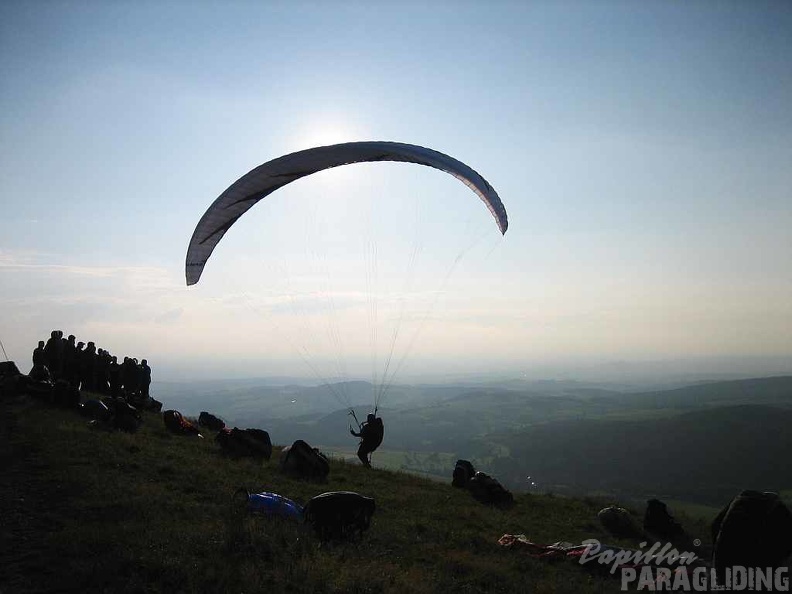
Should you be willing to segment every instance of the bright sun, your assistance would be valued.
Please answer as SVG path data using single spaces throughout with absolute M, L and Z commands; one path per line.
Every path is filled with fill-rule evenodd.
M 283 153 L 289 153 L 312 148 L 348 142 L 372 140 L 361 126 L 350 123 L 350 119 L 339 113 L 318 113 L 307 117 L 298 124 L 288 146 Z M 349 186 L 355 182 L 365 181 L 367 177 L 361 176 L 361 168 L 338 167 L 320 173 L 313 177 L 313 183 L 321 183 L 323 190 L 349 191 Z M 299 187 L 306 187 L 311 184 L 312 180 L 307 181 Z
M 360 132 L 339 117 L 317 117 L 309 120 L 300 126 L 295 137 L 295 148 L 303 149 L 340 143 L 369 139 L 361 137 Z

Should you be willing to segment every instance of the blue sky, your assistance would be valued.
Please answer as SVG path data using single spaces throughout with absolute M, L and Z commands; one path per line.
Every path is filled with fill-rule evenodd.
M 10 357 L 27 365 L 33 346 L 56 327 L 122 355 L 145 357 L 166 377 L 313 373 L 335 377 L 338 356 L 352 377 L 380 373 L 396 318 L 405 320 L 393 358 L 406 356 L 403 377 L 430 371 L 529 370 L 552 364 L 732 357 L 792 361 L 792 9 L 789 2 L 268 2 L 5 2 L 0 7 L 0 337 Z M 226 235 L 197 287 L 183 285 L 184 255 L 192 230 L 206 207 L 233 181 L 260 163 L 294 150 L 349 140 L 393 140 L 432 147 L 472 165 L 499 191 L 512 225 L 502 240 L 483 205 L 461 184 L 445 174 L 400 164 L 352 166 L 303 179 L 258 205 Z M 372 329 L 370 275 L 375 277 L 378 329 Z M 375 267 L 367 260 L 371 244 L 378 250 Z M 419 247 L 420 261 L 411 267 L 409 254 Z

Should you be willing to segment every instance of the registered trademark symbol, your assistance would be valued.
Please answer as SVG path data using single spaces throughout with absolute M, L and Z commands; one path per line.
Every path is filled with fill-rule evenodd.
M 701 540 L 699 539 L 694 539 L 693 541 L 693 545 L 697 547 L 701 545 Z

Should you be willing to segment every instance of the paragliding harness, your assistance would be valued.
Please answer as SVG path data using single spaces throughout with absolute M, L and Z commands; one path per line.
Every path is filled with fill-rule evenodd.
M 369 422 L 360 423 L 353 408 L 350 407 L 348 414 L 353 417 L 358 427 L 358 432 L 363 432 L 365 427 L 370 426 L 377 428 L 378 440 L 371 441 L 371 443 L 377 442 L 374 449 L 380 445 L 382 441 L 382 437 L 384 432 L 379 430 L 380 426 L 384 429 L 381 418 L 376 416 L 378 411 L 376 406 L 373 413 L 374 419 L 374 425 L 370 425 Z

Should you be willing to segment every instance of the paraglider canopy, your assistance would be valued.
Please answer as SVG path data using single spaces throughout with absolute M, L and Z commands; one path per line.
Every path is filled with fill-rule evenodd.
M 195 229 L 189 245 L 186 260 L 186 281 L 188 286 L 198 282 L 208 259 L 227 230 L 246 212 L 260 200 L 282 187 L 300 178 L 326 169 L 354 163 L 389 161 L 414 163 L 434 168 L 449 173 L 464 183 L 479 196 L 493 215 L 500 231 L 504 234 L 508 227 L 507 213 L 497 193 L 487 181 L 473 169 L 450 156 L 428 148 L 402 143 L 378 141 L 344 143 L 303 150 L 274 159 L 252 170 L 235 182 L 219 196 L 203 215 Z

